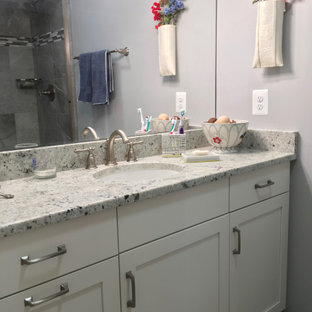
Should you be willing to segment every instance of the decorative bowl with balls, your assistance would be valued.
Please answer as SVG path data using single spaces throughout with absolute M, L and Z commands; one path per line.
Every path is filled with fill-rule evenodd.
M 214 152 L 228 153 L 235 152 L 239 149 L 237 147 L 241 142 L 245 136 L 248 129 L 248 121 L 240 120 L 235 121 L 226 116 L 222 116 L 218 118 L 211 118 L 207 121 L 202 122 L 203 131 L 208 141 L 214 148 Z

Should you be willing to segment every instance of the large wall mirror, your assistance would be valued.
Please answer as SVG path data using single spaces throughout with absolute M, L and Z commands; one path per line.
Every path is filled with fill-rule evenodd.
M 144 0 L 129 1 L 117 0 L 0 0 L 0 152 L 22 147 L 26 143 L 41 146 L 70 143 L 82 140 L 81 133 L 84 127 L 92 126 L 101 138 L 108 137 L 114 129 L 122 129 L 130 136 L 140 128 L 140 120 L 136 108 L 141 107 L 144 113 L 156 117 L 161 113 L 166 113 L 171 116 L 175 115 L 175 93 L 184 90 L 187 94 L 187 115 L 191 120 L 191 124 L 195 124 L 214 115 L 215 109 L 215 71 L 216 1 L 184 1 L 186 9 L 180 16 L 177 27 L 177 76 L 160 77 L 158 66 L 158 38 L 150 7 L 154 1 Z M 109 105 L 95 105 L 78 101 L 80 75 L 79 70 L 79 62 L 74 57 L 86 52 L 91 52 L 106 49 L 110 50 L 128 47 L 131 53 L 127 57 L 117 53 L 112 55 L 115 81 L 115 91 L 111 96 Z

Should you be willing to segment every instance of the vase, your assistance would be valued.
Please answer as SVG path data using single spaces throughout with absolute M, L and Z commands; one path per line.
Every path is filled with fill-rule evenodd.
M 257 22 L 256 37 L 255 52 L 253 64 L 253 68 L 278 67 L 282 67 L 283 65 L 282 43 L 283 29 L 283 21 L 285 9 L 285 2 L 282 0 L 267 0 L 265 1 L 259 1 L 257 9 Z
M 176 25 L 163 25 L 158 28 L 159 58 L 159 68 L 161 76 L 176 76 Z

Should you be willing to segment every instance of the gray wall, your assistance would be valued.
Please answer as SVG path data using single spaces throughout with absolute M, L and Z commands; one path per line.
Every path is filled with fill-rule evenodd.
M 137 108 L 142 106 L 144 114 L 150 114 L 155 117 L 160 113 L 165 112 L 172 116 L 175 112 L 175 91 L 187 91 L 187 114 L 191 119 L 192 123 L 197 123 L 214 115 L 215 95 L 215 1 L 185 1 L 185 5 L 188 9 L 181 14 L 177 29 L 178 73 L 176 77 L 160 78 L 158 67 L 158 39 L 150 7 L 154 1 L 144 0 L 129 1 L 121 0 L 71 0 L 72 35 L 73 41 L 73 52 L 75 56 L 81 53 L 107 49 L 121 48 L 126 46 L 130 47 L 130 55 L 126 57 L 114 55 L 114 63 L 116 90 L 109 106 L 92 106 L 87 103 L 77 103 L 78 113 L 79 134 L 84 126 L 93 125 L 101 137 L 107 137 L 114 129 L 121 128 L 131 134 L 140 127 L 140 123 Z M 79 87 L 78 62 L 75 63 L 76 83 Z
M 238 1 L 218 0 L 218 48 L 217 111 L 218 115 L 226 114 L 233 118 L 249 120 L 252 128 L 291 130 L 298 130 L 300 134 L 299 156 L 293 167 L 291 181 L 291 199 L 289 251 L 288 290 L 288 304 L 287 312 L 312 312 L 311 294 L 312 284 L 312 249 L 310 240 L 312 236 L 312 163 L 311 159 L 312 149 L 312 124 L 310 119 L 312 115 L 312 42 L 311 38 L 312 20 L 312 1 L 294 1 L 285 15 L 284 36 L 284 67 L 280 69 L 251 69 L 254 49 L 256 18 L 256 6 L 251 4 L 252 0 L 246 1 Z M 269 88 L 269 116 L 255 116 L 251 114 L 252 104 L 251 99 L 252 89 Z

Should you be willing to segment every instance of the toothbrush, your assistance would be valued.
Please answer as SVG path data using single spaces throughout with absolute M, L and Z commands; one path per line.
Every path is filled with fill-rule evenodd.
M 151 122 L 152 116 L 150 115 L 146 115 L 145 119 L 146 121 L 146 125 L 144 131 L 144 132 L 148 132 L 149 130 L 150 124 L 150 120 Z
M 32 162 L 33 170 L 35 171 L 37 168 L 37 163 L 36 158 L 32 158 Z
M 181 110 L 181 116 L 179 126 L 179 134 L 184 134 L 183 123 L 183 118 L 185 115 L 185 110 Z
M 142 108 L 138 108 L 137 110 L 139 115 L 140 115 L 141 123 L 141 131 L 145 131 L 145 124 L 143 116 Z
M 177 121 L 177 117 L 173 117 L 171 123 L 172 121 L 172 126 L 170 132 L 171 136 L 174 132 L 174 131 Z

